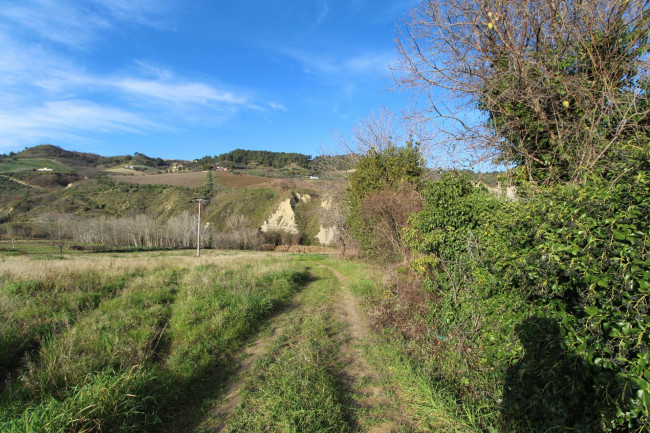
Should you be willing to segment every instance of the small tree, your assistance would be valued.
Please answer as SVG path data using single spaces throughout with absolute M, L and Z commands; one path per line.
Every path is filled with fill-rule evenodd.
M 390 142 L 380 149 L 370 148 L 366 154 L 360 158 L 348 180 L 347 189 L 349 208 L 348 224 L 354 237 L 360 242 L 363 250 L 370 257 L 380 261 L 398 261 L 403 258 L 401 235 L 401 229 L 406 223 L 409 214 L 404 214 L 405 209 L 416 211 L 413 206 L 417 207 L 418 195 L 415 191 L 420 185 L 424 168 L 424 161 L 418 145 L 411 139 L 402 148 Z M 397 207 L 390 202 L 401 203 Z

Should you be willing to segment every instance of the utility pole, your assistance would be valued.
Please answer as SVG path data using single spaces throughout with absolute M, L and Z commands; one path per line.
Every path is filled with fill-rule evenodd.
M 193 202 L 197 202 L 198 204 L 198 211 L 197 232 L 197 257 L 200 257 L 200 238 L 201 216 L 201 204 L 207 202 L 207 200 L 203 198 L 197 198 L 192 200 Z

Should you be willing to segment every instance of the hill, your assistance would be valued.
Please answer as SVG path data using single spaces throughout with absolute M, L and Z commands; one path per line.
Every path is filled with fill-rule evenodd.
M 320 233 L 324 231 L 321 221 L 327 199 L 323 193 L 332 186 L 327 181 L 295 178 L 297 172 L 304 169 L 286 153 L 284 161 L 289 164 L 281 169 L 260 166 L 248 159 L 251 168 L 227 171 L 202 171 L 200 161 L 169 161 L 140 154 L 106 157 L 90 153 L 68 151 L 56 146 L 43 145 L 0 156 L 0 237 L 59 239 L 83 243 L 105 243 L 107 230 L 112 230 L 115 246 L 160 246 L 163 238 L 169 241 L 166 245 L 189 245 L 192 232 L 196 234 L 196 205 L 191 199 L 198 197 L 209 199 L 202 214 L 206 236 L 205 244 L 218 248 L 259 248 L 263 243 L 316 245 L 323 242 Z M 282 157 L 269 152 L 272 157 L 266 160 L 279 165 Z M 155 239 L 144 233 L 150 233 L 155 226 L 158 234 Z M 42 172 L 37 169 L 45 167 L 53 170 Z
M 0 155 L 0 173 L 16 173 L 32 171 L 38 171 L 38 169 L 51 169 L 46 172 L 68 173 L 104 170 L 117 165 L 141 166 L 164 170 L 169 168 L 173 161 L 166 161 L 160 158 L 152 158 L 137 152 L 133 155 L 103 156 L 91 153 L 69 151 L 53 145 L 37 145 L 17 153 L 11 152 L 6 155 Z
M 250 150 L 237 149 L 230 152 L 211 157 L 207 156 L 198 161 L 202 164 L 218 164 L 225 167 L 243 169 L 255 166 L 272 167 L 278 169 L 288 167 L 292 165 L 305 169 L 310 168 L 311 156 L 298 153 L 292 153 Z

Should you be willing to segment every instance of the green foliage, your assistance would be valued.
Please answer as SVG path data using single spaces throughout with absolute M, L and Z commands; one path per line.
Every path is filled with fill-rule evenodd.
M 26 192 L 29 193 L 31 189 L 30 187 L 24 185 L 14 181 L 5 177 L 0 177 L 0 197 L 17 197 Z
M 402 182 L 407 182 L 416 186 L 420 185 L 424 167 L 424 161 L 417 143 L 410 140 L 402 147 L 389 143 L 382 149 L 371 148 L 366 155 L 362 156 L 354 168 L 354 172 L 350 175 L 347 186 L 348 198 L 350 205 L 354 210 L 367 195 L 385 190 L 396 190 Z
M 618 151 L 630 137 L 647 133 L 648 81 L 638 64 L 647 53 L 649 40 L 647 8 L 640 2 L 593 2 L 588 6 L 568 4 L 563 8 L 556 8 L 553 3 L 541 1 L 536 12 L 536 20 L 513 30 L 506 28 L 516 21 L 516 14 L 506 2 L 488 6 L 495 28 L 492 32 L 486 32 L 483 46 L 485 59 L 490 62 L 491 67 L 480 91 L 479 108 L 488 114 L 488 125 L 501 140 L 497 146 L 503 159 L 525 168 L 530 178 L 540 182 L 584 181 L 586 175 L 599 168 L 608 168 L 609 154 Z M 504 39 L 500 35 L 509 31 L 522 40 L 516 53 L 511 47 L 512 39 Z M 552 27 L 541 25 L 546 21 L 554 22 Z
M 254 164 L 267 167 L 282 168 L 291 164 L 296 164 L 304 168 L 309 167 L 311 160 L 311 156 L 298 153 L 292 153 L 236 149 L 230 152 L 212 157 L 207 156 L 199 160 L 200 163 L 206 164 L 210 164 L 226 162 L 229 168 L 244 168 L 250 164 Z
M 381 149 L 371 148 L 366 155 L 362 156 L 355 166 L 355 171 L 350 175 L 347 185 L 347 197 L 349 205 L 349 213 L 347 221 L 353 235 L 360 243 L 367 256 L 376 259 L 387 258 L 383 253 L 396 249 L 396 244 L 401 244 L 400 235 L 401 223 L 395 221 L 402 219 L 386 208 L 385 203 L 376 203 L 375 207 L 363 201 L 372 197 L 378 201 L 391 201 L 388 197 L 381 198 L 376 195 L 385 192 L 396 193 L 392 200 L 399 200 L 400 196 L 405 196 L 408 202 L 418 201 L 416 196 L 407 193 L 406 185 L 411 185 L 410 190 L 417 190 L 421 184 L 424 170 L 424 161 L 418 144 L 411 139 L 402 147 L 389 143 Z M 381 219 L 390 219 L 384 227 L 383 233 L 377 229 Z M 387 257 L 388 260 L 400 260 L 402 255 L 398 253 L 398 257 Z M 376 242 L 379 235 L 383 236 L 384 242 Z M 370 212 L 370 207 L 375 209 Z
M 425 364 L 434 366 L 429 379 L 437 384 L 435 393 L 457 395 L 464 410 L 476 417 L 469 423 L 480 429 L 488 429 L 498 422 L 488 414 L 494 413 L 497 398 L 502 394 L 502 378 L 508 361 L 514 354 L 514 328 L 530 311 L 520 295 L 504 289 L 504 280 L 499 277 L 498 259 L 508 251 L 507 237 L 497 228 L 505 216 L 504 202 L 490 194 L 485 187 L 476 187 L 464 173 L 446 171 L 439 180 L 426 183 L 422 190 L 424 198 L 423 209 L 411 217 L 405 232 L 405 240 L 417 254 L 411 262 L 410 267 L 425 277 L 425 289 L 433 294 L 426 319 L 430 333 L 421 336 L 432 348 L 419 350 Z
M 445 262 L 459 260 L 462 254 L 467 252 L 467 244 L 477 241 L 471 237 L 476 237 L 478 231 L 491 221 L 489 217 L 500 207 L 500 202 L 490 195 L 485 187 L 475 187 L 466 175 L 455 172 L 444 172 L 439 181 L 427 183 L 422 191 L 425 202 L 423 209 L 412 217 L 409 222 L 409 227 L 406 231 L 406 242 L 416 251 L 426 255 L 433 260 L 432 265 L 443 266 Z
M 522 260 L 521 288 L 538 304 L 544 307 L 545 314 L 557 321 L 562 331 L 562 339 L 568 350 L 580 357 L 592 374 L 594 390 L 604 408 L 603 415 L 606 428 L 621 428 L 640 429 L 650 421 L 650 325 L 649 286 L 650 276 L 650 172 L 639 171 L 613 184 L 593 184 L 581 188 L 563 187 L 543 193 L 534 200 L 523 204 L 525 220 L 518 222 L 529 230 L 521 248 Z
M 435 361 L 435 376 L 460 396 L 462 404 L 499 408 L 502 422 L 507 431 L 547 431 L 554 428 L 570 428 L 580 431 L 644 430 L 650 418 L 649 298 L 650 264 L 650 172 L 644 169 L 648 160 L 642 160 L 638 170 L 620 175 L 612 182 L 592 182 L 582 187 L 558 186 L 540 191 L 515 203 L 491 197 L 484 189 L 473 187 L 467 178 L 453 174 L 443 175 L 440 181 L 427 184 L 423 190 L 425 201 L 423 210 L 411 218 L 406 239 L 421 256 L 412 262 L 412 267 L 427 277 L 428 286 L 437 296 L 428 319 L 440 341 L 438 349 L 429 354 Z M 482 423 L 493 424 L 495 420 L 488 415 Z M 501 404 L 492 396 L 501 396 Z

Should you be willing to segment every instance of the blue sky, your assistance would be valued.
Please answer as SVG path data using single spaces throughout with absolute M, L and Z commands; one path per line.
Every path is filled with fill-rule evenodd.
M 396 24 L 414 5 L 414 1 L 360 0 L 34 0 L 2 0 L 0 10 L 0 153 L 48 142 L 69 149 L 110 155 L 140 152 L 153 156 L 190 159 L 240 148 L 319 154 L 322 148 L 335 148 L 334 130 L 347 135 L 357 120 L 385 107 L 397 112 L 407 107 L 410 95 L 394 90 L 389 65 L 397 59 L 394 41 Z

